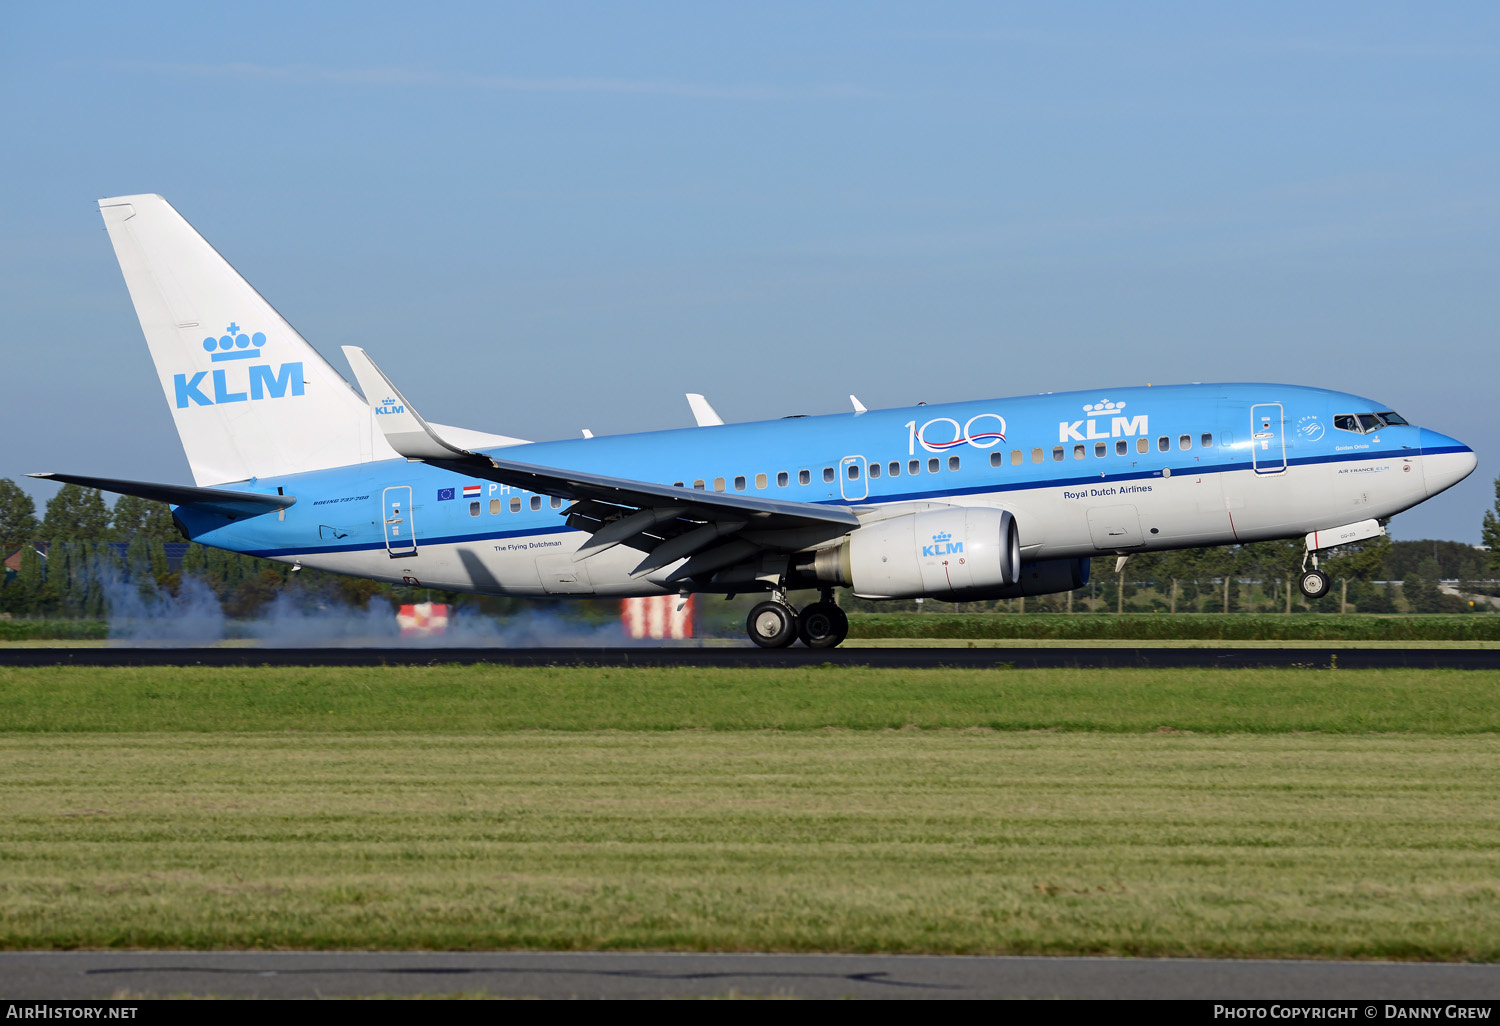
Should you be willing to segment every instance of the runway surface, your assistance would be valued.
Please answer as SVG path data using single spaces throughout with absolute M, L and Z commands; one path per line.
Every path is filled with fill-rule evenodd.
M 815 998 L 1035 998 L 1378 1001 L 1383 1000 L 1500 1000 L 1500 965 L 1034 957 L 747 954 L 599 953 L 57 952 L 0 953 L 0 1000 L 91 999 L 185 995 L 272 998 L 303 998 L 377 995 L 406 996 L 469 993 L 542 998 L 643 998 L 741 995 Z
M 0 666 L 358 666 L 455 664 L 621 666 L 677 666 L 783 668 L 823 664 L 891 668 L 963 667 L 967 668 L 1266 667 L 1410 668 L 1500 670 L 1500 649 L 1218 648 L 846 648 L 822 650 L 789 649 L 665 647 L 531 648 L 454 648 L 440 647 L 366 648 L 346 647 L 286 648 L 122 647 L 101 648 L 0 648 Z

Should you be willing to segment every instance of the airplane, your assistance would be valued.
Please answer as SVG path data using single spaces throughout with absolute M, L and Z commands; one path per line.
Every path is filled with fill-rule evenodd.
M 159 195 L 131 195 L 98 202 L 193 475 L 193 486 L 54 473 L 32 475 L 170 503 L 181 533 L 195 542 L 292 564 L 400 584 L 491 595 L 619 597 L 694 593 L 759 594 L 745 627 L 756 646 L 833 647 L 849 633 L 834 590 L 849 587 L 859 597 L 983 600 L 1071 591 L 1087 583 L 1090 557 L 1305 537 L 1300 589 L 1314 600 L 1330 589 L 1318 552 L 1384 533 L 1381 521 L 1444 491 L 1476 469 L 1475 452 L 1452 437 L 1409 423 L 1384 404 L 1339 391 L 1272 383 L 1137 386 L 871 410 L 852 397 L 853 412 L 726 425 L 696 393 L 689 399 L 700 427 L 538 442 L 427 421 L 362 348 L 342 347 L 362 396 Z M 792 592 L 815 592 L 817 599 L 797 608 Z

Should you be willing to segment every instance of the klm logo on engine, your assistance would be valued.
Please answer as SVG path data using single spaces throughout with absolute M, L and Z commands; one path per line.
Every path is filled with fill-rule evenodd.
M 962 541 L 955 542 L 951 540 L 952 536 L 949 532 L 942 532 L 932 536 L 933 544 L 922 546 L 922 556 L 927 557 L 954 554 L 962 554 L 965 548 Z
M 1102 400 L 1082 407 L 1087 419 L 1070 422 L 1059 422 L 1059 442 L 1079 441 L 1149 435 L 1148 416 L 1144 414 L 1129 416 L 1122 415 L 1126 404 Z
M 305 395 L 303 364 L 299 361 L 274 366 L 269 363 L 244 362 L 261 360 L 267 340 L 264 333 L 245 334 L 232 322 L 222 337 L 206 337 L 201 344 L 213 363 L 231 365 L 191 374 L 174 374 L 173 381 L 176 408 L 185 409 L 191 406 L 206 406 Z

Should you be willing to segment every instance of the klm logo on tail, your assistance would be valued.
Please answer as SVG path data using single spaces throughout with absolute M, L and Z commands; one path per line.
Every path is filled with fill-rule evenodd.
M 950 554 L 962 554 L 964 550 L 963 541 L 953 542 L 951 533 L 942 532 L 932 536 L 933 544 L 922 546 L 922 553 L 924 557 L 938 556 Z
M 176 407 L 204 406 L 305 395 L 303 365 L 300 361 L 284 363 L 274 367 L 269 363 L 250 363 L 247 367 L 232 366 L 197 372 L 191 375 L 175 374 L 173 379 Z M 206 337 L 201 344 L 213 363 L 234 363 L 264 359 L 265 333 L 245 334 L 236 323 L 231 323 L 220 338 Z

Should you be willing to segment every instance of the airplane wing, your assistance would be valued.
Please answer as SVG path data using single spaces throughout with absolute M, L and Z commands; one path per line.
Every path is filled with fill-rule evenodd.
M 459 448 L 439 436 L 360 347 L 342 348 L 388 442 L 400 455 L 462 474 L 575 501 L 566 512 L 568 526 L 594 534 L 576 556 L 582 560 L 621 543 L 648 554 L 632 573 L 642 575 L 687 558 L 667 579 L 680 580 L 738 563 L 762 551 L 793 551 L 844 535 L 859 526 L 859 518 L 847 508 L 720 493 L 507 460 Z
M 297 499 L 291 496 L 244 492 L 222 489 L 152 483 L 46 472 L 27 474 L 33 478 L 52 480 L 183 506 L 232 517 L 247 517 L 287 508 L 296 503 Z

